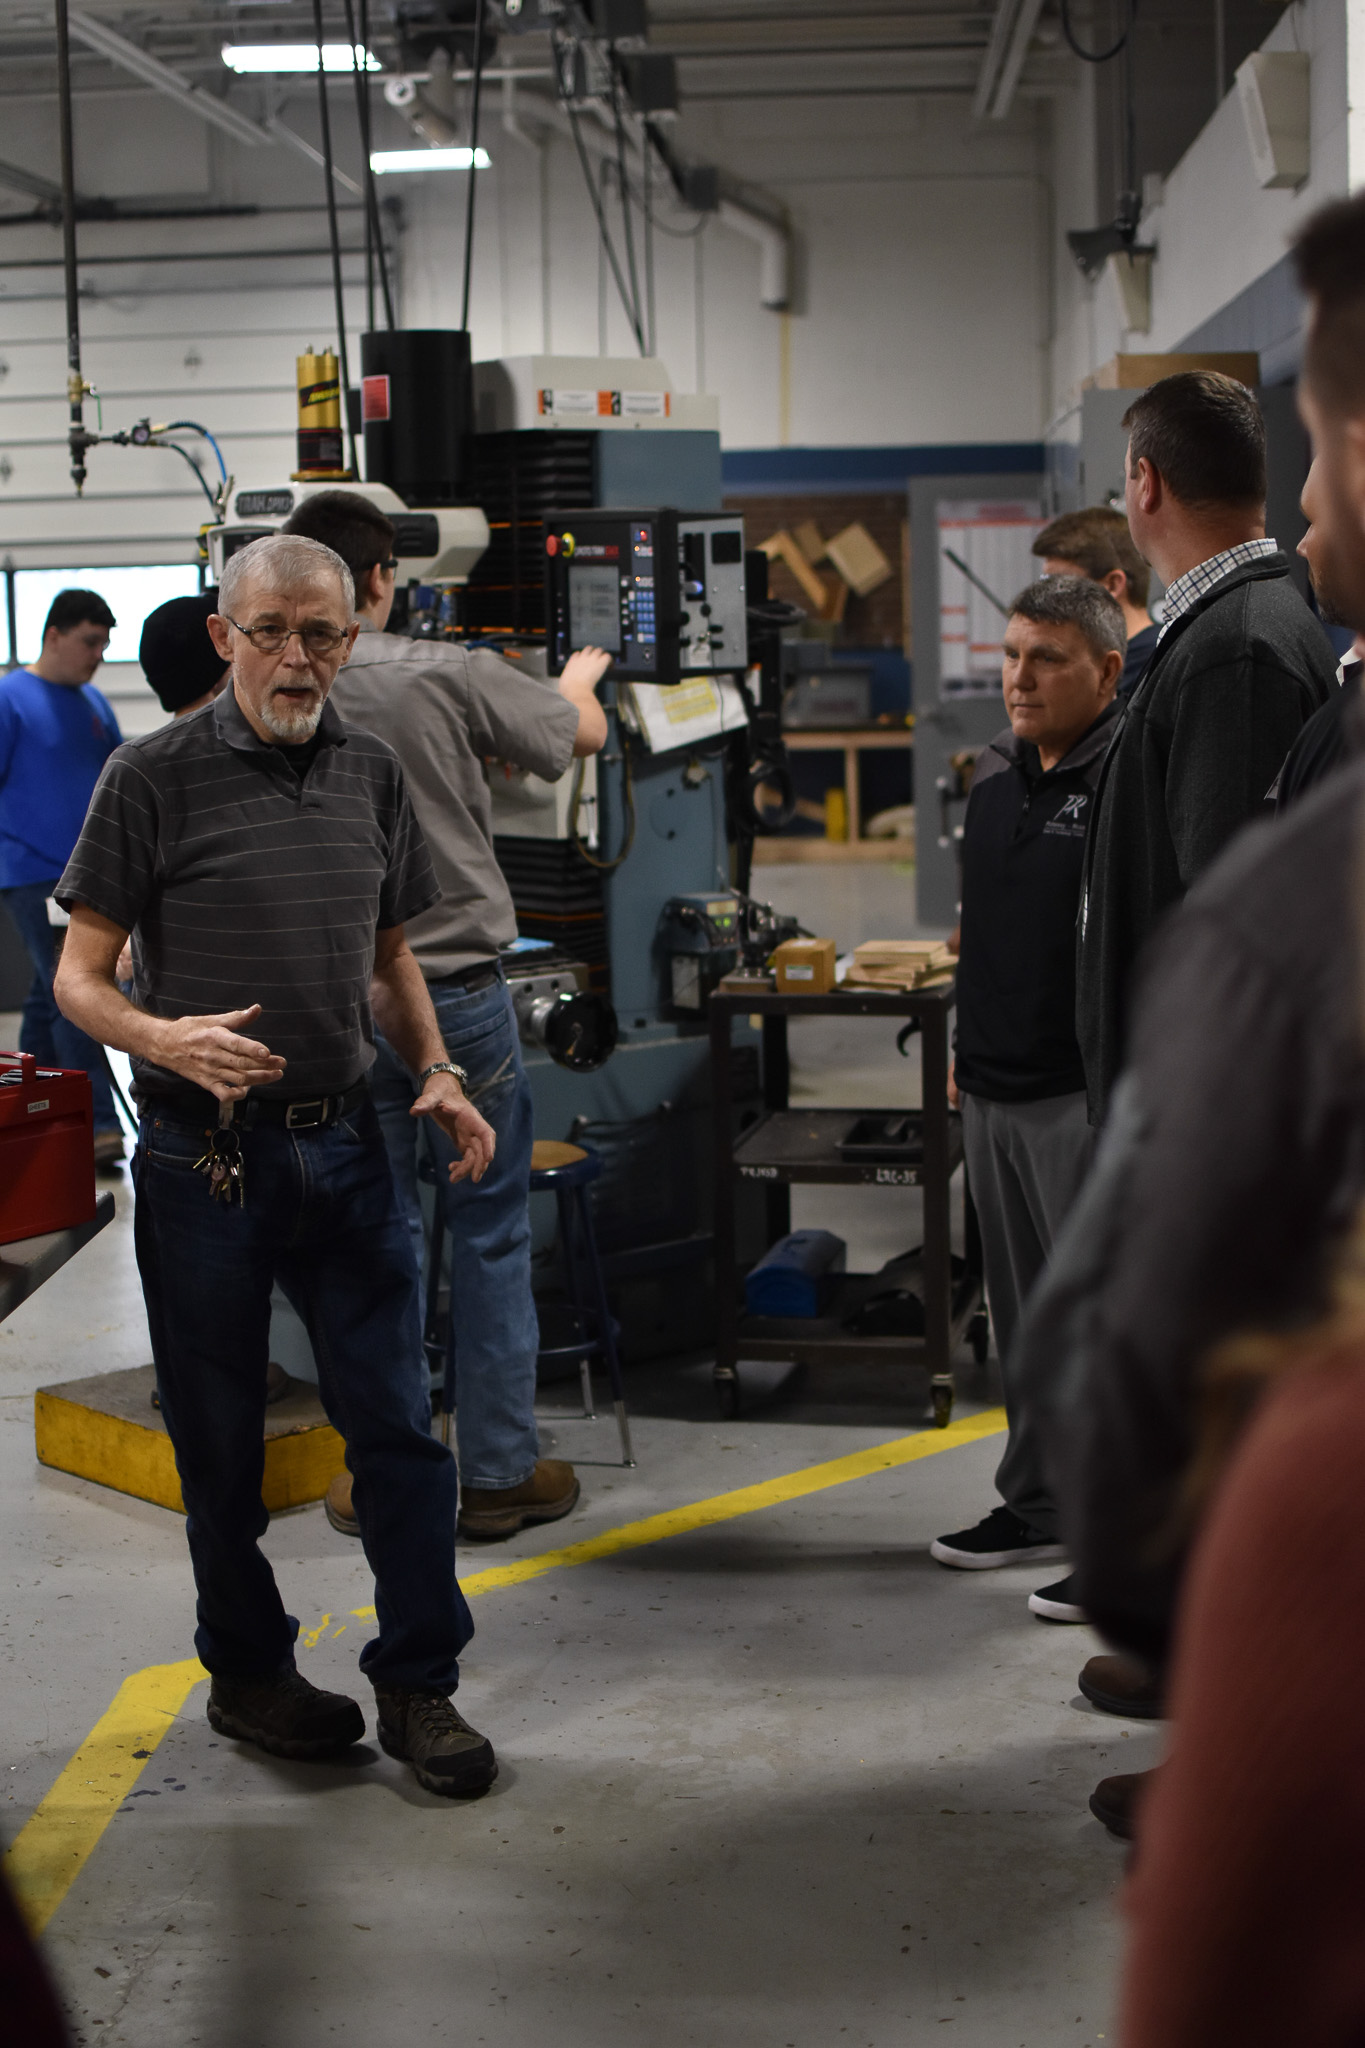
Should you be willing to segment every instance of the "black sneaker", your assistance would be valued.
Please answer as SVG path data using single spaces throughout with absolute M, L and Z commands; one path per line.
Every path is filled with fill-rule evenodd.
M 1037 1616 L 1054 1622 L 1076 1624 L 1086 1623 L 1087 1617 L 1084 1609 L 1076 1603 L 1074 1596 L 1074 1575 L 1069 1575 L 1064 1579 L 1030 1594 L 1028 1602 L 1029 1610 Z
M 1033 1531 L 1008 1506 L 1000 1505 L 974 1527 L 940 1537 L 930 1544 L 930 1555 L 943 1565 L 959 1569 L 985 1570 L 1023 1561 L 1049 1561 L 1066 1556 L 1065 1547 Z
M 273 1754 L 294 1759 L 313 1759 L 335 1754 L 365 1737 L 365 1721 L 359 1705 L 349 1697 L 319 1690 L 294 1669 L 265 1679 L 213 1676 L 206 1717 L 218 1733 L 252 1743 Z
M 491 1743 L 463 1719 L 447 1696 L 432 1692 L 375 1687 L 380 1746 L 392 1757 L 410 1763 L 419 1782 L 432 1792 L 453 1797 L 475 1797 L 487 1791 L 499 1772 Z

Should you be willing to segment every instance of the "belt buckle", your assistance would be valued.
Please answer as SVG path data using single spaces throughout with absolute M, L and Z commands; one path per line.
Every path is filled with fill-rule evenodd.
M 311 1128 L 325 1124 L 328 1120 L 329 1097 L 321 1097 L 298 1101 L 292 1101 L 286 1105 L 285 1124 L 286 1129 Z M 310 1115 L 301 1114 L 308 1111 L 317 1112 Z

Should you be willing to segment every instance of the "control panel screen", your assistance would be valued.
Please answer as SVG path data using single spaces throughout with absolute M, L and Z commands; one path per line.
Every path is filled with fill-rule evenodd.
M 620 570 L 614 562 L 609 565 L 574 563 L 568 571 L 569 600 L 570 652 L 592 645 L 617 655 L 621 650 Z

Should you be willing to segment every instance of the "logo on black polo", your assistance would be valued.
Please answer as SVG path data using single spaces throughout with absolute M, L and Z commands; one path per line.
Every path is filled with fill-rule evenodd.
M 1055 815 L 1044 827 L 1044 834 L 1077 838 L 1084 838 L 1085 828 L 1083 813 L 1088 801 L 1088 792 L 1078 792 L 1066 797 Z

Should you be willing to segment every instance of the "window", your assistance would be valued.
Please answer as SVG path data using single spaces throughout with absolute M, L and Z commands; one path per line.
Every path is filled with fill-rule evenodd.
M 102 596 L 117 620 L 104 661 L 136 663 L 143 622 L 149 613 L 172 597 L 199 592 L 199 572 L 193 565 L 169 564 L 122 567 L 21 570 L 14 572 L 16 647 L 5 647 L 8 663 L 33 661 L 40 652 L 43 627 L 49 607 L 60 589 L 77 588 L 92 590 Z M 0 628 L 8 642 L 8 624 Z

